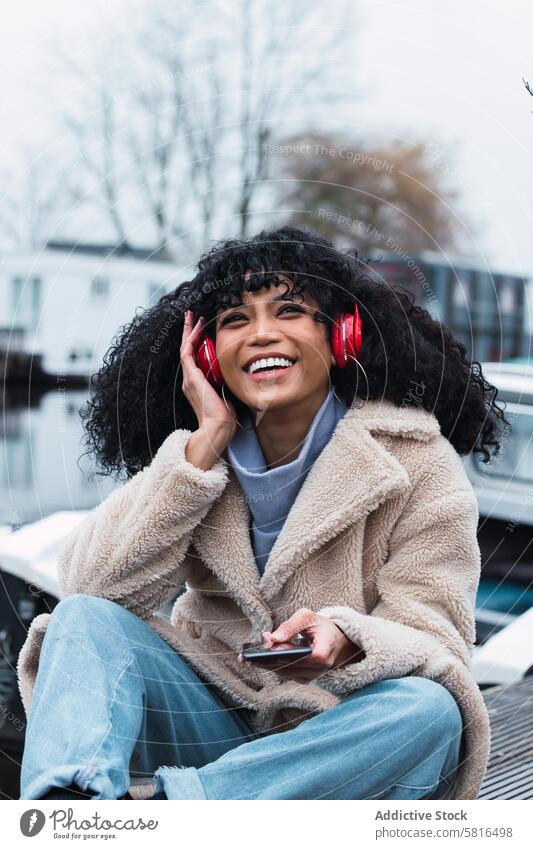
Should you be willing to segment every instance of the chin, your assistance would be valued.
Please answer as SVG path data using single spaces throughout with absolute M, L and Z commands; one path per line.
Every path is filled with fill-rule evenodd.
M 271 391 L 259 391 L 253 395 L 249 394 L 244 403 L 249 407 L 259 412 L 265 413 L 267 411 L 280 410 L 291 406 L 300 401 L 305 397 L 305 393 L 288 391 L 287 390 L 279 391 L 274 387 Z

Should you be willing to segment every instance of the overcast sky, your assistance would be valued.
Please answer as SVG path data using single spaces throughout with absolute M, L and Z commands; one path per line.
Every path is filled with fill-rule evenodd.
M 357 13 L 345 25 L 354 28 L 354 67 L 340 75 L 339 86 L 352 86 L 355 98 L 341 113 L 331 113 L 331 126 L 346 123 L 344 128 L 383 142 L 393 137 L 432 144 L 436 156 L 454 154 L 447 174 L 464 189 L 464 207 L 479 229 L 473 249 L 481 263 L 533 276 L 533 170 L 531 160 L 533 133 L 533 98 L 524 91 L 522 76 L 533 82 L 533 3 L 529 0 L 509 0 L 504 4 L 495 0 L 421 0 L 417 3 L 395 0 L 353 0 Z M 45 80 L 51 69 L 46 45 L 53 32 L 80 51 L 90 50 L 94 39 L 110 36 L 114 28 L 129 26 L 128 14 L 137 4 L 135 0 L 112 0 L 112 8 L 98 0 L 85 5 L 66 0 L 23 0 L 4 5 L 0 33 L 0 103 L 4 120 L 0 148 L 0 166 L 5 167 L 22 139 L 38 139 L 47 132 L 50 104 L 66 95 L 60 86 L 50 87 L 46 97 L 34 94 L 34 83 Z M 324 4 L 324 26 L 330 21 L 330 11 L 336 0 Z M 327 120 L 315 129 L 328 131 Z

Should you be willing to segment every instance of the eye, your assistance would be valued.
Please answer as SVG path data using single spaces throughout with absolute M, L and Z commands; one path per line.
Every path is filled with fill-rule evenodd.
M 220 326 L 223 326 L 230 322 L 232 319 L 239 318 L 244 318 L 243 314 L 234 313 L 224 319 L 220 322 Z
M 304 312 L 303 309 L 297 306 L 293 305 L 287 305 L 280 310 L 279 314 L 280 314 L 285 310 L 287 309 L 302 313 Z
M 229 323 L 234 319 L 241 319 L 246 317 L 242 314 L 238 313 L 233 313 L 221 321 L 220 325 L 221 327 Z M 290 310 L 295 311 L 299 313 L 304 313 L 303 309 L 293 304 L 288 304 L 279 310 L 278 315 L 281 315 L 286 309 Z

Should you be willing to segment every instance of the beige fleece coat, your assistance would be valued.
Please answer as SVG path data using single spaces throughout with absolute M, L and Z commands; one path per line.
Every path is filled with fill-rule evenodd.
M 377 680 L 413 675 L 423 676 L 441 683 L 454 695 L 463 715 L 462 761 L 448 799 L 476 799 L 487 767 L 490 740 L 489 713 L 469 667 L 475 636 L 474 607 L 480 572 L 480 554 L 476 537 L 478 505 L 460 457 L 440 432 L 436 417 L 422 408 L 376 400 L 348 409 L 307 476 L 272 549 L 262 577 L 256 568 L 249 531 L 250 511 L 231 465 L 221 456 L 208 472 L 191 465 L 183 454 L 192 431 L 178 428 L 167 437 L 148 466 L 114 491 L 69 534 L 58 564 L 63 594 L 85 593 L 112 599 L 144 619 L 216 690 L 228 705 L 249 708 L 255 729 L 285 730 L 309 716 L 337 705 L 342 697 Z M 332 619 L 367 655 L 362 661 L 329 671 L 314 683 L 302 684 L 280 678 L 275 672 L 245 667 L 236 661 L 243 642 L 257 639 L 304 606 Z M 26 714 L 29 710 L 43 637 L 51 614 L 41 614 L 33 620 L 18 660 L 19 685 Z M 187 591 L 175 601 L 170 624 L 155 612 L 186 583 Z

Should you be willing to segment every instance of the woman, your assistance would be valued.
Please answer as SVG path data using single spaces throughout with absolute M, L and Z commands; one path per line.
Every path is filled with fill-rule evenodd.
M 125 327 L 98 373 L 85 417 L 89 444 L 106 472 L 126 470 L 129 480 L 89 514 L 65 541 L 59 568 L 64 597 L 51 614 L 36 616 L 18 661 L 19 684 L 28 719 L 20 798 L 68 798 L 337 799 L 476 798 L 487 766 L 489 735 L 488 712 L 468 666 L 475 637 L 474 607 L 480 571 L 476 500 L 459 456 L 475 450 L 487 461 L 507 423 L 495 401 L 496 393 L 451 334 L 408 296 L 365 275 L 355 253 L 341 253 L 322 235 L 287 226 L 244 241 L 226 240 L 200 258 L 197 274 Z M 272 668 L 242 661 L 241 648 L 247 641 L 278 649 L 299 634 L 311 642 L 311 656 Z M 332 350 L 332 327 L 338 313 L 353 311 L 357 304 L 363 328 L 360 353 L 343 368 Z M 201 338 L 212 339 L 224 387 L 221 395 L 197 363 Z M 252 372 L 250 365 L 273 355 L 283 357 L 274 372 Z M 168 622 L 156 612 L 182 589 Z

